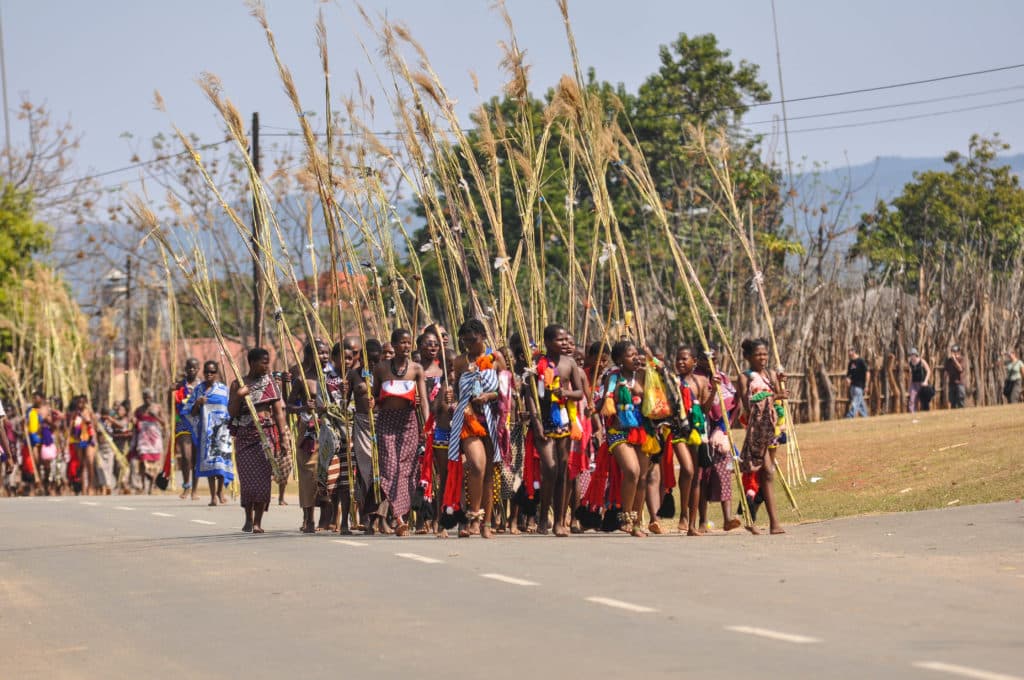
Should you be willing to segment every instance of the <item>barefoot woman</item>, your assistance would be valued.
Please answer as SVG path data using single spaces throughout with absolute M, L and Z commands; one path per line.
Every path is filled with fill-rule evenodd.
M 640 410 L 644 387 L 643 374 L 637 370 L 640 360 L 636 346 L 630 341 L 619 341 L 612 347 L 611 358 L 618 368 L 611 370 L 605 380 L 603 394 L 614 400 L 616 415 L 608 417 L 607 432 L 608 445 L 622 473 L 621 498 L 624 517 L 623 529 L 637 537 L 646 535 L 637 521 L 645 498 L 639 487 L 646 476 L 650 458 L 640 450 L 647 436 Z
M 215 360 L 205 361 L 203 368 L 203 380 L 193 390 L 186 409 L 190 417 L 195 418 L 192 440 L 195 461 L 195 480 L 205 477 L 208 481 L 210 494 L 210 506 L 227 503 L 224 491 L 225 484 L 230 484 L 234 477 L 230 436 L 227 430 L 229 418 L 228 410 L 229 394 L 227 385 L 219 381 L 219 365 Z
M 427 422 L 429 402 L 425 387 L 423 368 L 410 358 L 413 343 L 411 333 L 403 328 L 392 332 L 391 343 L 394 349 L 394 357 L 379 362 L 374 372 L 374 399 L 378 405 L 377 425 L 376 432 L 379 443 L 381 490 L 385 500 L 376 512 L 382 516 L 387 503 L 391 507 L 396 535 L 403 536 L 409 531 L 406 516 L 410 512 L 414 481 L 414 475 L 417 470 L 417 449 L 421 439 L 422 428 L 420 424 Z
M 245 511 L 244 532 L 263 533 L 260 520 L 270 504 L 272 467 L 271 458 L 283 459 L 279 452 L 290 448 L 287 443 L 288 432 L 283 401 L 276 382 L 270 375 L 270 355 L 264 348 L 252 348 L 248 354 L 249 372 L 240 385 L 236 379 L 231 385 L 228 410 L 232 418 L 232 432 L 235 437 L 236 461 L 241 484 L 241 504 Z M 254 421 L 250 408 L 245 403 L 250 399 L 257 416 Z M 263 438 L 271 449 L 264 449 Z
M 776 388 L 768 370 L 768 343 L 763 339 L 744 340 L 742 344 L 743 354 L 750 367 L 740 375 L 739 389 L 744 409 L 748 415 L 747 431 L 741 454 L 741 470 L 745 473 L 756 473 L 769 517 L 771 534 L 785 533 L 777 519 L 774 491 L 775 452 L 777 447 L 776 425 L 778 418 L 775 407 L 775 399 L 786 399 L 786 392 Z M 751 533 L 759 533 L 752 524 Z M 783 374 L 777 373 L 776 378 L 781 380 Z
M 477 531 L 485 538 L 491 538 L 490 526 L 494 500 L 493 485 L 495 465 L 503 460 L 497 444 L 501 439 L 501 423 L 499 406 L 501 383 L 499 374 L 507 370 L 505 359 L 499 352 L 489 351 L 486 347 L 486 329 L 478 319 L 469 319 L 459 329 L 458 338 L 466 353 L 458 356 L 453 364 L 456 405 L 452 419 L 448 455 L 449 461 L 458 461 L 464 453 L 468 483 L 469 509 L 466 514 L 469 523 L 468 530 L 461 535 L 467 536 Z

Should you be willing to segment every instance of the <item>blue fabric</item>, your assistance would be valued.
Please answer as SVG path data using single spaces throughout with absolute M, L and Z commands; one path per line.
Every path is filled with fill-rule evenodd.
M 863 417 L 869 417 L 868 409 L 864 400 L 864 388 L 855 386 L 851 386 L 850 391 L 850 406 L 845 418 L 853 418 L 859 415 Z
M 186 413 L 190 413 L 197 400 L 202 396 L 206 396 L 206 401 L 199 410 L 198 418 L 189 415 L 195 425 L 192 429 L 193 446 L 196 453 L 196 477 L 222 476 L 226 484 L 234 480 L 233 465 L 233 444 L 228 428 L 230 418 L 227 407 L 229 395 L 227 386 L 223 383 L 217 382 L 210 386 L 203 382 L 192 392 L 186 405 L 182 410 Z

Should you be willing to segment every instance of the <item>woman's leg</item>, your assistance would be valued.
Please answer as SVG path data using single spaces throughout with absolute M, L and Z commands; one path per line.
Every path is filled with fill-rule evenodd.
M 764 465 L 759 473 L 760 490 L 764 499 L 764 503 L 769 517 L 769 529 L 771 534 L 778 534 L 785 533 L 778 521 L 776 510 L 774 485 L 775 463 L 773 450 L 770 448 L 764 459 Z
M 672 443 L 673 452 L 679 464 L 678 483 L 680 502 L 680 517 L 677 530 L 681 532 L 688 530 L 688 501 L 690 489 L 693 483 L 695 466 L 693 458 L 687 445 L 683 442 Z
M 459 534 L 471 535 L 480 530 L 479 521 L 479 513 L 485 501 L 484 497 L 489 490 L 484 487 L 488 469 L 486 450 L 481 439 L 477 437 L 462 440 L 461 447 L 466 457 L 465 467 L 468 484 L 469 506 L 469 514 L 472 518 L 466 531 Z
M 245 519 L 242 531 L 249 533 L 253 532 L 254 518 L 254 507 L 252 503 L 242 506 L 244 507 Z
M 265 533 L 261 525 L 263 515 L 266 507 L 262 502 L 254 503 L 253 514 L 254 514 L 253 521 L 253 525 L 252 529 L 253 533 Z
M 662 499 L 661 486 L 661 479 L 660 464 L 651 464 L 645 477 L 646 481 L 645 486 L 645 497 L 647 510 L 650 518 L 650 525 L 657 525 L 657 513 L 660 508 Z M 653 530 L 656 533 L 660 533 L 660 524 L 658 528 Z
M 632 511 L 640 480 L 640 466 L 637 452 L 631 445 L 623 443 L 615 447 L 612 452 L 622 473 L 621 490 L 622 510 L 630 516 L 627 520 L 627 524 L 632 524 Z
M 179 463 L 179 467 L 182 477 L 183 486 L 179 498 L 184 500 L 190 492 L 192 477 L 191 440 L 190 436 L 179 436 L 175 435 L 175 449 Z
M 638 476 L 632 509 L 633 523 L 632 535 L 637 536 L 645 536 L 646 532 L 642 528 L 643 524 L 642 519 L 645 496 L 644 492 L 649 469 L 650 469 L 650 457 L 641 452 L 637 452 L 638 470 Z M 650 517 L 653 521 L 654 516 Z
M 79 448 L 82 461 L 80 476 L 83 495 L 94 495 L 93 486 L 95 481 L 94 464 L 94 455 L 91 451 L 91 447 Z
M 496 465 L 490 461 L 485 447 L 484 475 L 482 488 L 483 496 L 483 508 L 484 514 L 482 522 L 480 526 L 480 534 L 482 538 L 492 538 L 491 522 L 494 508 L 494 495 L 493 490 L 494 476 L 496 473 Z
M 207 478 L 210 495 L 210 506 L 216 506 L 218 503 L 218 497 L 217 493 L 216 488 L 215 476 L 211 476 Z
M 691 461 L 694 467 L 688 494 L 685 502 L 688 509 L 688 519 L 687 534 L 690 536 L 697 536 L 702 534 L 698 522 L 700 519 L 699 503 L 700 499 L 700 469 L 695 465 L 698 458 L 696 447 L 687 447 L 690 454 Z M 681 485 L 680 489 L 681 499 L 683 490 Z

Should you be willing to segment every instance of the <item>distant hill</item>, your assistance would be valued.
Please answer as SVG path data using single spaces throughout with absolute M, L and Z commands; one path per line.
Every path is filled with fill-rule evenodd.
M 858 213 L 869 208 L 879 199 L 889 201 L 899 195 L 905 184 L 911 181 L 915 172 L 934 170 L 946 170 L 949 166 L 940 158 L 911 158 L 883 156 L 871 162 L 842 168 L 830 168 L 819 173 L 819 181 L 826 187 L 840 188 L 844 186 L 848 176 L 850 181 L 850 187 L 855 191 L 854 206 L 859 206 Z M 1010 166 L 1016 174 L 1021 175 L 1024 171 L 1024 153 L 1000 158 L 1001 163 Z M 807 182 L 809 173 L 798 176 L 798 184 Z

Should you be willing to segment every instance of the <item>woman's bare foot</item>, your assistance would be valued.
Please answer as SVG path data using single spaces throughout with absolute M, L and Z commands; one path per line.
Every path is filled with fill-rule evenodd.
M 257 534 L 261 534 L 265 533 L 262 527 L 258 526 L 254 526 L 252 530 L 252 533 Z
M 522 533 L 521 532 L 516 522 L 511 524 L 510 533 L 513 535 L 519 535 Z
M 665 533 L 661 527 L 658 521 L 653 521 L 649 523 L 648 528 L 649 533 L 657 535 L 661 535 Z
M 723 530 L 727 532 L 734 530 L 738 528 L 742 525 L 741 521 L 737 518 L 734 517 L 723 524 Z
M 481 538 L 488 539 L 493 538 L 491 527 L 484 522 L 480 527 L 480 534 Z
M 435 535 L 438 539 L 446 539 L 450 537 L 447 530 L 443 528 L 440 528 Z
M 756 526 L 752 525 L 746 527 L 747 531 L 754 535 L 761 535 L 761 533 L 757 528 Z
M 427 527 L 421 527 L 415 531 L 415 535 L 427 535 L 431 532 L 430 531 Z
M 246 521 L 242 528 L 242 531 L 248 533 L 252 533 L 253 531 L 253 525 L 251 521 Z
M 401 522 L 396 525 L 394 534 L 398 537 L 403 537 L 407 535 L 409 530 L 409 526 L 406 522 Z
M 770 534 L 773 535 L 783 534 L 786 533 L 784 529 L 780 526 L 770 527 Z
M 222 505 L 227 505 L 228 501 L 226 497 L 223 494 L 219 496 L 219 503 Z
M 285 506 L 290 505 L 283 499 L 279 499 L 278 504 L 280 506 Z
M 218 505 L 217 501 L 214 497 L 207 505 L 213 507 Z
M 630 536 L 642 538 L 643 537 L 647 537 L 648 533 L 644 531 L 640 525 L 634 525 L 630 532 Z
M 197 500 L 197 497 L 195 493 L 192 493 L 190 496 L 190 501 L 194 501 Z
M 188 494 L 188 493 L 187 489 L 180 492 L 182 493 L 178 496 L 180 500 L 184 500 Z M 124 494 L 128 494 L 131 492 L 124 488 L 123 487 L 121 493 Z
M 352 531 L 349 527 L 345 526 L 346 527 L 342 527 L 339 531 L 339 534 L 342 535 L 348 536 L 353 535 Z
M 687 529 L 687 536 L 703 536 L 704 532 L 700 529 L 696 527 Z

